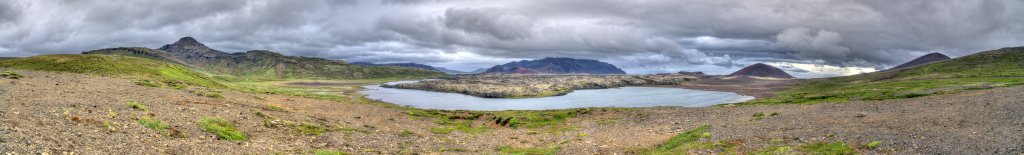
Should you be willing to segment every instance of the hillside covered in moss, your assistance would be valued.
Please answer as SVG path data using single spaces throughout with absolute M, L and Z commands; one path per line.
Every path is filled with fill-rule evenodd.
M 971 90 L 1013 86 L 1024 84 L 1024 47 L 1014 47 L 982 52 L 949 60 L 935 62 L 910 68 L 886 71 L 850 76 L 807 80 L 788 90 L 777 92 L 775 98 L 753 100 L 742 104 L 798 104 L 834 102 L 912 98 L 925 96 L 956 93 Z
M 83 52 L 83 54 L 107 54 L 140 57 L 176 63 L 203 71 L 218 75 L 227 75 L 229 79 L 263 80 L 286 79 L 358 79 L 381 78 L 413 78 L 442 77 L 446 74 L 437 71 L 406 67 L 380 66 L 367 66 L 351 65 L 339 60 L 332 60 L 311 57 L 289 56 L 266 50 L 255 50 L 237 53 L 227 53 L 210 48 L 191 37 L 185 37 L 176 42 L 157 49 L 152 49 L 139 47 L 125 48 L 110 48 Z

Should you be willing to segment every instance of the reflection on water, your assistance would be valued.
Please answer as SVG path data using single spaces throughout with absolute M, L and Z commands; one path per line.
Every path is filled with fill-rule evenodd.
M 540 98 L 484 98 L 455 93 L 438 92 L 407 89 L 385 88 L 374 85 L 364 86 L 365 90 L 359 93 L 367 94 L 367 98 L 379 100 L 390 103 L 426 109 L 461 110 L 533 110 L 562 109 L 592 107 L 646 107 L 665 106 L 704 107 L 719 104 L 741 102 L 755 98 L 730 92 L 707 91 L 676 88 L 644 87 L 627 87 L 608 89 L 599 89 L 577 90 L 566 95 Z M 404 83 L 416 81 L 401 81 L 395 83 Z

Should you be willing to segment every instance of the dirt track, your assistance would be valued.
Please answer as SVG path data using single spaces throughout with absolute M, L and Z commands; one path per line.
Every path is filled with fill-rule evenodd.
M 431 121 L 407 115 L 401 110 L 364 104 L 342 103 L 286 96 L 242 93 L 227 91 L 221 93 L 226 99 L 205 98 L 182 90 L 137 86 L 129 80 L 73 74 L 15 70 L 28 78 L 0 81 L 0 138 L 0 152 L 11 152 L 23 154 L 45 152 L 52 154 L 71 152 L 78 154 L 232 154 L 308 153 L 315 149 L 336 150 L 360 154 L 434 153 L 491 154 L 500 146 L 533 147 L 560 146 L 559 154 L 608 154 L 641 148 L 652 148 L 678 133 L 703 124 L 709 124 L 715 140 L 742 141 L 744 150 L 755 150 L 765 147 L 775 138 L 792 145 L 816 142 L 844 141 L 859 149 L 860 153 L 931 154 L 1020 154 L 1024 152 L 1024 87 L 973 91 L 958 94 L 889 101 L 833 104 L 697 108 L 648 108 L 624 110 L 595 111 L 570 120 L 567 125 L 574 126 L 575 130 L 551 133 L 505 128 L 474 134 L 456 132 L 444 135 L 430 133 L 429 129 L 438 126 Z M 250 137 L 249 141 L 239 143 L 219 140 L 212 134 L 202 131 L 195 123 L 204 117 L 219 117 L 236 122 Z M 265 127 L 263 118 L 256 116 L 255 111 L 267 113 L 281 120 L 342 127 L 358 130 L 329 132 L 318 136 L 297 134 L 288 127 Z M 134 119 L 147 114 L 170 124 L 176 129 L 188 134 L 188 138 L 171 138 L 152 129 L 142 127 Z M 130 101 L 140 102 L 148 106 L 148 112 L 128 108 L 125 103 Z M 879 149 L 867 149 L 857 146 L 870 141 L 883 141 Z M 780 114 L 754 121 L 752 115 L 759 112 Z M 270 111 L 265 108 L 267 104 L 283 107 L 288 111 Z M 402 131 L 412 132 L 412 136 L 403 136 Z M 102 126 L 103 121 L 112 124 L 110 128 Z

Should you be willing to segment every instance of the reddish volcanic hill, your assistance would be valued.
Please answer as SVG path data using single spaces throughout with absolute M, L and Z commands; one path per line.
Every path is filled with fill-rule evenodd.
M 772 66 L 760 63 L 756 63 L 758 64 L 751 65 L 737 71 L 728 76 L 753 76 L 760 77 L 781 78 L 795 78 L 782 70 Z
M 927 64 L 933 62 L 947 60 L 951 59 L 951 58 L 947 56 L 940 53 L 932 53 L 925 55 L 912 60 L 908 62 L 889 69 L 887 70 L 896 70 L 915 67 L 916 66 Z

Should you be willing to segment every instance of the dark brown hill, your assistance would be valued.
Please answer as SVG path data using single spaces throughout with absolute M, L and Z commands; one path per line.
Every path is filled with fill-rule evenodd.
M 550 58 L 534 60 L 526 60 L 507 63 L 502 65 L 498 65 L 489 69 L 484 73 L 513 74 L 520 72 L 535 72 L 545 74 L 627 74 L 617 67 L 611 64 L 595 60 L 585 59 L 563 58 Z M 533 71 L 526 71 L 516 68 L 525 68 Z
M 940 53 L 931 53 L 917 58 L 905 63 L 889 69 L 887 70 L 896 70 L 910 68 L 917 66 L 926 64 L 938 61 L 948 60 L 952 58 L 947 56 Z
M 728 76 L 751 76 L 760 77 L 781 78 L 795 78 L 782 70 L 772 66 L 761 63 L 756 63 L 758 64 L 751 65 L 737 71 Z

